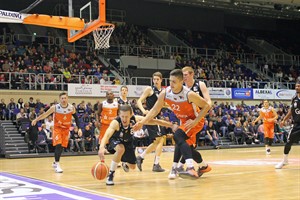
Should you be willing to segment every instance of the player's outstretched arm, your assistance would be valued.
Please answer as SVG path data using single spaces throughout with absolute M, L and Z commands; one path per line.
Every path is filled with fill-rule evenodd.
M 37 122 L 43 119 L 44 119 L 51 114 L 54 113 L 55 109 L 55 105 L 52 106 L 47 110 L 48 111 L 39 116 L 35 119 L 33 120 L 31 124 L 33 125 L 31 126 L 35 126 Z
M 105 147 L 109 140 L 112 136 L 117 129 L 118 131 L 119 125 L 119 123 L 115 120 L 113 120 L 110 124 L 103 137 L 101 141 L 98 153 L 100 160 L 104 160 Z
M 142 128 L 143 125 L 146 124 L 152 119 L 159 113 L 161 109 L 164 105 L 165 90 L 163 90 L 159 95 L 157 100 L 154 106 L 153 107 L 142 120 L 138 122 L 134 125 L 133 130 L 136 131 Z
M 173 123 L 169 121 L 157 119 L 151 119 L 145 124 L 148 125 L 158 125 L 168 127 L 172 127 Z M 139 121 L 140 121 L 144 119 L 146 117 L 139 116 L 135 116 L 138 122 Z

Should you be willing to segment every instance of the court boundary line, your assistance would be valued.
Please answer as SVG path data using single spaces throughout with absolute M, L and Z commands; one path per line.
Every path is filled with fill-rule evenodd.
M 58 186 L 65 187 L 68 189 L 73 189 L 79 192 L 87 192 L 91 194 L 95 194 L 106 195 L 106 197 L 110 197 L 115 198 L 127 200 L 134 200 L 134 199 L 117 195 L 109 194 L 104 192 L 100 192 L 92 190 L 87 189 L 85 188 L 81 188 L 77 186 L 73 186 L 68 184 L 62 183 L 58 183 L 47 180 L 39 179 L 31 177 L 25 176 L 26 175 L 15 174 L 10 172 L 2 171 L 0 174 L 1 176 L 1 173 L 4 173 L 4 178 L 6 173 L 9 175 L 15 176 L 19 176 L 24 178 L 36 180 L 41 181 L 46 183 L 51 184 Z M 17 178 L 18 177 L 14 178 L 17 179 Z

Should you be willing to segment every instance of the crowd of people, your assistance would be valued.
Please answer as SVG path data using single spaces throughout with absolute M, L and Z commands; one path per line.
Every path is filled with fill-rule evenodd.
M 198 146 L 204 145 L 213 146 L 219 149 L 219 141 L 221 137 L 225 137 L 229 139 L 235 144 L 259 144 L 264 142 L 264 132 L 261 120 L 254 124 L 252 123 L 259 114 L 262 104 L 251 106 L 247 105 L 244 101 L 236 105 L 232 102 L 219 102 L 215 101 L 213 107 L 208 113 L 205 119 L 205 123 L 203 128 L 198 135 Z M 94 151 L 97 149 L 99 133 L 100 131 L 95 125 L 96 118 L 95 116 L 98 109 L 98 102 L 93 105 L 89 102 L 82 101 L 78 106 L 73 102 L 73 106 L 77 108 L 77 114 L 81 122 L 82 135 L 77 134 L 77 128 L 72 128 L 70 132 L 70 138 L 75 142 L 71 142 L 66 151 L 79 151 L 77 152 Z M 57 104 L 56 100 L 52 102 L 42 103 L 38 97 L 36 100 L 32 97 L 27 101 L 20 97 L 16 103 L 12 97 L 7 105 L 3 98 L 0 104 L 0 120 L 22 120 L 22 118 L 31 119 L 31 120 L 44 113 L 50 105 Z M 283 127 L 279 127 L 279 122 L 287 113 L 289 106 L 280 102 L 274 102 L 272 103 L 279 117 L 275 126 L 275 143 L 283 143 L 287 141 L 287 134 L 291 129 L 291 120 L 287 120 Z M 50 151 L 54 149 L 50 146 L 52 137 L 51 128 L 53 125 L 52 115 L 44 120 L 41 120 L 38 124 L 40 128 L 40 134 L 45 135 L 45 141 L 49 142 Z M 161 114 L 165 120 L 178 123 L 178 120 L 172 111 L 168 109 L 163 109 Z M 136 98 L 129 101 L 133 108 L 134 113 L 138 115 L 143 115 L 143 113 L 138 107 Z M 148 146 L 150 142 L 147 138 L 141 137 L 138 142 L 140 146 Z M 172 134 L 172 130 L 165 128 L 166 134 Z M 143 136 L 147 135 L 147 132 Z
M 59 48 L 55 47 L 46 48 L 41 44 L 37 46 L 35 45 L 6 46 L 8 47 L 0 50 L 0 89 L 9 89 L 9 84 L 12 85 L 11 89 L 31 89 L 50 90 L 65 89 L 64 86 L 69 83 L 106 84 L 113 84 L 117 82 L 110 71 L 111 70 L 101 63 L 97 55 L 93 52 L 76 53 L 67 50 L 63 47 Z

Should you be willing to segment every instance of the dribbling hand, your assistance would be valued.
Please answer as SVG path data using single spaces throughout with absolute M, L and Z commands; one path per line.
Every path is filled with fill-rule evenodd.
M 101 147 L 98 152 L 98 155 L 101 161 L 103 160 L 104 162 L 105 156 L 104 157 L 105 152 L 105 148 L 102 149 Z

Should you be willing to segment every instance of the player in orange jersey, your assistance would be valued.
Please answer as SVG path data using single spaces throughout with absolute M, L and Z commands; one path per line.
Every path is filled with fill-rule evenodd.
M 192 67 L 187 66 L 182 69 L 183 74 L 184 86 L 185 86 L 196 93 L 207 101 L 208 104 L 211 105 L 211 100 L 208 89 L 207 88 L 204 82 L 200 81 L 196 81 L 194 78 L 194 71 Z M 187 140 L 187 142 L 191 147 L 193 153 L 193 157 L 194 161 L 198 164 L 199 168 L 198 172 L 199 178 L 203 173 L 211 171 L 211 167 L 207 164 L 203 160 L 201 155 L 200 152 L 195 149 L 198 140 L 197 135 L 200 132 L 193 132 L 194 135 Z M 180 161 L 179 163 L 179 161 L 181 154 L 177 145 L 176 144 L 175 148 L 173 164 L 172 168 L 168 177 L 170 179 L 175 179 L 178 172 L 183 171 L 184 160 L 183 156 Z M 199 128 L 203 129 L 204 123 L 204 118 L 202 118 L 199 123 Z
M 254 127 L 256 122 L 262 119 L 263 120 L 264 134 L 265 141 L 266 153 L 267 155 L 271 154 L 270 146 L 272 145 L 274 138 L 274 131 L 275 121 L 276 121 L 278 117 L 277 113 L 272 106 L 269 105 L 269 101 L 268 100 L 264 100 L 263 106 L 260 111 L 259 117 L 252 122 Z
M 32 126 L 35 126 L 37 122 L 47 117 L 51 114 L 54 113 L 54 117 L 53 118 L 54 122 L 53 135 L 52 134 L 53 142 L 53 146 L 55 146 L 55 161 L 52 165 L 55 170 L 56 173 L 62 173 L 63 171 L 61 168 L 59 163 L 63 148 L 67 148 L 68 145 L 70 128 L 72 124 L 72 117 L 74 117 L 77 127 L 80 127 L 78 116 L 76 114 L 76 110 L 73 105 L 72 105 L 68 103 L 68 98 L 67 93 L 63 92 L 59 95 L 60 103 L 52 106 L 48 109 L 48 111 L 39 116 L 34 120 L 32 122 Z M 82 135 L 82 132 L 80 128 L 79 131 Z
M 114 102 L 114 95 L 112 91 L 107 91 L 106 96 L 107 99 L 98 105 L 98 113 L 96 116 L 96 121 L 101 124 L 99 139 L 99 145 L 101 141 L 101 140 L 103 137 L 106 131 L 106 130 L 109 126 L 110 122 L 116 118 L 118 113 L 118 104 L 115 100 Z
M 206 114 L 210 108 L 210 105 L 200 96 L 183 85 L 183 73 L 180 69 L 175 69 L 170 72 L 170 86 L 169 86 L 159 94 L 156 104 L 154 106 L 148 113 L 143 120 L 142 120 L 135 125 L 135 129 L 137 130 L 141 128 L 143 124 L 144 124 L 155 117 L 166 102 L 177 117 L 181 123 L 179 127 L 174 134 L 174 139 L 176 144 L 179 148 L 185 160 L 187 167 L 187 171 L 179 172 L 179 176 L 183 178 L 199 178 L 198 174 L 195 170 L 193 165 L 192 150 L 186 140 L 194 136 L 194 132 L 198 133 L 201 129 L 200 121 Z

